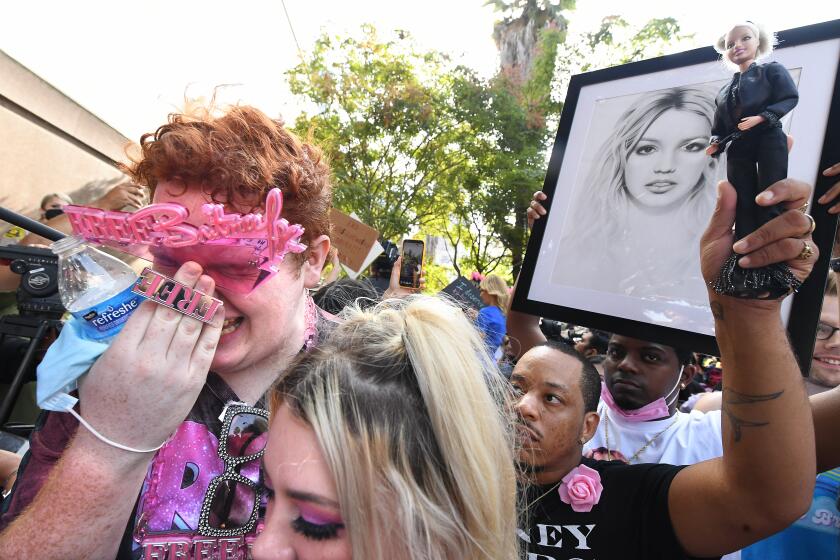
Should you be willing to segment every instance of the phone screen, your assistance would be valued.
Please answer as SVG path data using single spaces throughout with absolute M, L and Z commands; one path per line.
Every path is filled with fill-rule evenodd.
M 402 248 L 402 260 L 400 274 L 399 285 L 417 288 L 420 286 L 420 274 L 423 262 L 424 242 L 417 240 L 404 240 Z

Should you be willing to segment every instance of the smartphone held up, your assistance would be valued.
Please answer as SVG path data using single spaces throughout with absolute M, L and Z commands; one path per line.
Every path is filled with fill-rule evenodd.
M 403 241 L 401 258 L 402 256 L 402 261 L 400 270 L 399 285 L 405 287 L 418 289 L 420 286 L 420 280 L 424 257 L 424 242 L 420 240 L 407 239 Z

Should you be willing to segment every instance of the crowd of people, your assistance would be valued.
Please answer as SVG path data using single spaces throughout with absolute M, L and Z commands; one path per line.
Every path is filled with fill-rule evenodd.
M 0 511 L 0 558 L 203 558 L 419 560 L 468 559 L 565 560 L 575 558 L 675 559 L 739 554 L 748 558 L 814 558 L 838 544 L 837 490 L 840 479 L 840 351 L 840 310 L 835 282 L 826 291 L 808 386 L 803 380 L 781 320 L 781 301 L 738 299 L 707 290 L 721 356 L 714 364 L 686 349 L 616 333 L 560 327 L 560 337 L 547 337 L 537 317 L 512 310 L 505 280 L 489 274 L 477 285 L 484 307 L 472 314 L 447 298 L 423 295 L 399 285 L 399 258 L 382 295 L 366 281 L 321 278 L 326 261 L 335 257 L 330 238 L 331 174 L 320 150 L 254 108 L 238 106 L 219 113 L 176 114 L 141 141 L 141 155 L 124 169 L 131 179 L 130 199 L 147 188 L 153 203 L 177 203 L 190 210 L 189 224 L 202 226 L 201 204 L 214 201 L 243 214 L 265 207 L 270 188 L 282 190 L 284 219 L 303 227 L 304 252 L 285 255 L 275 274 L 244 294 L 226 287 L 242 262 L 223 263 L 213 246 L 174 247 L 152 266 L 184 285 L 221 298 L 224 307 L 206 324 L 152 302 L 143 303 L 79 382 L 77 414 L 101 433 L 95 435 L 67 412 L 43 412 Z M 771 184 L 767 192 L 787 210 L 747 238 L 756 264 L 786 263 L 800 281 L 809 277 L 819 255 L 799 258 L 803 241 L 810 241 L 810 221 L 800 210 L 811 195 L 810 185 L 790 179 Z M 710 218 L 697 239 L 703 281 L 708 285 L 732 249 L 736 196 L 733 186 L 722 182 Z M 530 224 L 545 215 L 546 194 L 536 193 L 529 210 Z M 702 394 L 682 412 L 691 384 Z M 820 203 L 832 204 L 840 183 Z

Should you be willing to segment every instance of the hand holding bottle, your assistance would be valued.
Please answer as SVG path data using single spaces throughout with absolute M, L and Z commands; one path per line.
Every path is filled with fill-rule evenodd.
M 122 330 L 80 383 L 81 415 L 108 438 L 135 448 L 150 449 L 159 445 L 174 432 L 190 411 L 206 379 L 220 335 L 225 313 L 220 308 L 211 323 L 205 324 L 168 308 L 145 301 L 132 315 Z M 205 293 L 212 293 L 214 289 L 213 279 L 203 274 L 201 267 L 193 262 L 185 262 L 174 276 L 175 280 Z

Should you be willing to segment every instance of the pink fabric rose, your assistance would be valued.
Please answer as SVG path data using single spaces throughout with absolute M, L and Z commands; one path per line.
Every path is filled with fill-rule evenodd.
M 589 512 L 599 501 L 603 489 L 599 472 L 582 464 L 572 470 L 564 477 L 558 490 L 561 501 L 570 505 L 574 512 Z

